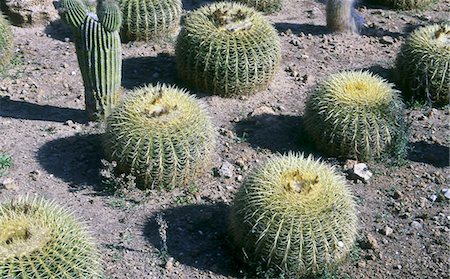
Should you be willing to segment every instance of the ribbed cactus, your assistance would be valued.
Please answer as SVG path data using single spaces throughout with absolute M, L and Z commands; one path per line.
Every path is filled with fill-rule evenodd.
M 436 24 L 416 29 L 408 38 L 404 44 L 397 58 L 396 69 L 397 79 L 406 92 L 423 99 L 426 98 L 440 105 L 445 105 L 449 103 L 450 85 L 450 23 Z
M 121 90 L 122 52 L 120 37 L 118 32 L 120 28 L 122 20 L 120 9 L 113 0 L 99 0 L 97 7 L 97 15 L 89 11 L 86 5 L 80 0 L 62 0 L 60 12 L 62 19 L 73 28 L 75 35 L 75 41 L 77 56 L 85 88 L 85 101 L 88 118 L 92 120 L 99 118 L 106 118 L 120 98 Z
M 256 9 L 257 10 L 267 14 L 273 13 L 281 10 L 282 6 L 282 0 L 235 0 L 233 1 L 240 2 Z
M 299 278 L 319 273 L 332 268 L 343 260 L 352 248 L 355 240 L 357 229 L 357 218 L 353 196 L 346 185 L 345 180 L 330 167 L 314 159 L 310 156 L 306 158 L 302 155 L 291 154 L 274 157 L 251 173 L 238 192 L 233 202 L 230 219 L 232 237 L 238 249 L 249 263 L 265 262 L 267 266 L 279 270 L 288 278 Z
M 2 13 L 0 11 L 0 69 L 1 69 L 10 62 L 13 52 L 13 34 L 12 34 L 9 22 L 5 19 Z
M 202 173 L 208 165 L 215 145 L 215 133 L 210 119 L 201 104 L 193 97 L 182 90 L 163 85 L 138 88 L 131 92 L 124 101 L 118 106 L 107 120 L 107 125 L 105 137 L 105 152 L 111 161 L 116 161 L 120 170 L 130 172 L 134 175 L 142 188 L 164 188 L 169 189 L 181 185 L 185 185 L 195 179 L 197 175 Z
M 281 59 L 281 51 L 279 39 L 275 30 L 264 17 L 253 9 L 239 3 L 219 2 L 195 10 L 186 17 L 184 25 L 178 37 L 176 48 L 176 59 L 179 76 L 191 87 L 223 96 L 246 95 L 266 88 L 273 77 Z
M 182 9 L 182 0 L 118 0 L 124 17 L 124 22 L 122 28 L 122 35 L 127 40 L 133 41 L 138 40 L 149 41 L 163 37 L 166 37 L 175 32 L 179 26 Z
M 330 155 L 337 155 L 364 160 L 386 158 L 394 154 L 399 157 L 404 156 L 400 151 L 405 150 L 406 132 L 403 117 L 403 104 L 397 91 L 393 89 L 393 85 L 368 72 L 348 71 L 332 75 L 318 85 L 307 101 L 304 118 L 305 128 L 311 138 L 320 150 Z
M 75 218 L 71 213 L 51 202 L 39 199 L 20 198 L 0 205 L 0 278 L 100 278 L 101 272 L 99 261 L 99 255 L 84 227 Z

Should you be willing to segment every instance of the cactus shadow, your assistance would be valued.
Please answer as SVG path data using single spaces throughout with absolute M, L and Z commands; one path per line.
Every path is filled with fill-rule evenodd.
M 161 83 L 176 84 L 176 69 L 175 56 L 160 53 L 155 57 L 137 57 L 127 58 L 123 60 L 122 86 L 127 89 L 131 89 L 135 87 L 143 86 L 152 83 Z
M 384 67 L 380 65 L 372 65 L 374 66 L 360 69 L 363 71 L 368 71 L 372 73 L 376 74 L 381 77 L 389 81 L 392 81 L 394 77 L 393 72 L 393 68 L 390 68 Z
M 183 7 L 183 9 L 189 11 L 196 9 L 202 6 L 207 4 L 215 2 L 212 0 L 184 0 L 182 1 Z
M 167 253 L 177 261 L 183 264 L 194 267 L 201 270 L 208 271 L 227 276 L 239 277 L 239 270 L 232 254 L 231 244 L 228 239 L 227 222 L 229 211 L 229 206 L 223 203 L 212 204 L 192 205 L 170 208 L 152 216 L 145 225 L 144 230 L 144 234 L 148 241 L 154 245 L 159 251 L 163 253 L 163 243 L 159 231 L 159 226 L 156 221 L 156 216 L 161 213 L 163 218 L 167 223 L 168 227 L 166 231 L 167 237 Z
M 326 34 L 330 33 L 326 26 L 319 25 L 305 24 L 290 23 L 284 22 L 277 22 L 276 24 L 275 22 L 275 27 L 279 33 L 288 31 L 286 30 L 291 30 L 294 34 L 298 35 L 302 32 L 305 34 L 319 35 Z
M 37 104 L 21 101 L 12 100 L 8 97 L 0 97 L 0 116 L 18 119 L 31 120 L 40 120 L 45 121 L 58 122 L 63 123 L 69 120 L 80 123 L 86 123 L 87 119 L 84 111 L 79 109 L 67 108 L 59 107 L 48 105 L 43 105 Z
M 67 42 L 67 38 L 68 39 L 73 42 L 73 37 L 72 39 L 73 34 L 71 28 L 67 25 L 60 19 L 51 22 L 45 27 L 44 32 L 46 35 L 56 40 L 64 42 Z
M 319 154 L 314 148 L 303 128 L 303 120 L 301 116 L 291 115 L 284 115 L 262 114 L 261 115 L 246 117 L 248 118 L 242 120 L 235 125 L 235 130 L 238 137 L 247 142 L 254 148 L 259 148 L 268 149 L 273 152 L 286 153 L 290 151 L 297 152 L 302 152 L 306 154 Z
M 434 143 L 428 143 L 424 141 L 420 141 L 418 142 L 411 143 L 411 148 L 408 153 L 408 159 L 415 162 L 419 162 L 423 163 L 430 164 L 436 167 L 442 168 L 450 166 L 450 149 L 449 147 Z
M 37 153 L 36 158 L 41 166 L 49 173 L 61 179 L 69 184 L 72 191 L 78 191 L 84 189 L 88 185 L 94 185 L 94 190 L 101 190 L 101 179 L 99 175 L 99 170 L 101 166 L 101 160 L 103 156 L 101 145 L 101 134 L 89 134 L 87 135 L 77 135 L 63 138 L 59 138 L 49 142 L 40 147 Z

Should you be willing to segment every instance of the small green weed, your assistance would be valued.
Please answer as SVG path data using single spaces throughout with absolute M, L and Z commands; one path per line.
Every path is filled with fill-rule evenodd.
M 7 171 L 12 165 L 12 156 L 6 153 L 2 152 L 0 152 L 0 177 L 4 176 L 7 172 Z

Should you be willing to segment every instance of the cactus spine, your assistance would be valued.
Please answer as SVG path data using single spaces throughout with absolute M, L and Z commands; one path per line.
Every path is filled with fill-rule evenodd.
M 141 188 L 161 188 L 171 189 L 177 186 L 184 185 L 192 181 L 209 166 L 210 159 L 215 146 L 215 133 L 210 119 L 201 104 L 193 97 L 182 90 L 172 87 L 158 85 L 133 90 L 127 97 L 114 111 L 108 119 L 104 142 L 105 152 L 111 161 L 116 161 L 119 169 L 133 174 Z
M 298 278 L 318 274 L 342 261 L 352 248 L 356 237 L 357 225 L 357 219 L 354 199 L 343 178 L 335 173 L 332 168 L 314 159 L 310 156 L 306 158 L 301 155 L 290 154 L 283 156 L 276 156 L 251 173 L 239 190 L 233 202 L 230 219 L 232 237 L 237 247 L 250 263 L 256 263 L 261 260 L 269 267 L 274 267 L 282 272 L 288 278 Z
M 328 0 L 326 7 L 326 17 L 327 27 L 330 31 L 337 32 L 347 32 L 358 33 L 361 28 L 363 20 L 361 16 L 357 14 L 354 5 L 355 0 Z
M 2 13 L 0 11 L 0 70 L 6 65 L 9 63 L 12 57 L 13 49 L 13 34 L 12 34 L 9 22 L 5 19 Z
M 442 24 L 436 24 L 419 28 L 413 31 L 404 44 L 397 58 L 396 69 L 397 80 L 402 85 L 406 92 L 415 97 L 425 98 L 439 105 L 445 105 L 449 103 L 450 85 L 450 23 L 444 23 Z
M 188 15 L 178 38 L 176 48 L 176 58 L 178 74 L 188 85 L 194 88 L 227 97 L 238 95 L 247 95 L 266 88 L 272 79 L 281 59 L 281 49 L 279 39 L 275 30 L 264 17 L 253 9 L 238 3 L 220 2 L 199 8 Z
M 182 10 L 182 0 L 119 0 L 120 6 L 122 10 L 124 18 L 124 21 L 122 29 L 122 34 L 124 38 L 131 41 L 140 40 L 149 41 L 170 35 L 178 28 Z
M 97 9 L 97 15 L 89 11 L 84 3 L 79 0 L 62 0 L 60 12 L 63 20 L 68 24 L 73 27 L 75 34 L 75 41 L 77 56 L 85 88 L 85 101 L 88 118 L 92 120 L 99 118 L 105 118 L 110 114 L 112 109 L 119 100 L 121 92 L 122 51 L 120 37 L 118 32 L 121 25 L 122 18 L 120 10 L 116 3 L 112 0 L 102 0 L 98 2 Z
M 378 159 L 395 155 L 399 160 L 405 155 L 402 150 L 406 151 L 405 145 L 407 140 L 406 131 L 403 115 L 403 104 L 397 90 L 393 89 L 393 85 L 388 83 L 379 77 L 368 72 L 348 71 L 332 75 L 318 85 L 306 102 L 305 115 L 305 129 L 319 149 L 328 154 L 354 158 L 361 160 Z
M 269 14 L 274 13 L 281 10 L 282 6 L 282 0 L 235 0 L 236 2 L 240 2 L 256 9 L 257 10 L 266 14 Z
M 99 255 L 85 230 L 69 212 L 51 202 L 40 199 L 21 198 L 0 205 L 0 278 L 100 278 L 101 272 L 99 261 Z

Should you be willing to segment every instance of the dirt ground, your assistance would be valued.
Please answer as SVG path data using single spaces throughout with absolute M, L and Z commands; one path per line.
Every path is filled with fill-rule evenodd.
M 245 98 L 229 99 L 192 92 L 205 102 L 220 135 L 212 169 L 188 188 L 165 192 L 152 191 L 119 197 L 106 193 L 99 171 L 103 155 L 101 149 L 101 125 L 85 122 L 83 88 L 70 30 L 58 20 L 45 27 L 22 28 L 14 27 L 16 50 L 14 65 L 0 75 L 0 151 L 12 155 L 13 165 L 2 179 L 12 178 L 17 187 L 0 190 L 0 202 L 24 194 L 46 197 L 70 208 L 82 220 L 87 221 L 103 257 L 106 278 L 254 278 L 232 257 L 226 223 L 229 206 L 243 178 L 256 166 L 274 154 L 292 151 L 319 154 L 314 149 L 301 145 L 302 117 L 305 99 L 316 83 L 332 73 L 347 69 L 368 69 L 390 80 L 397 52 L 408 33 L 416 27 L 448 19 L 450 12 L 449 0 L 441 1 L 425 11 L 397 11 L 375 6 L 360 4 L 358 10 L 366 20 L 362 35 L 328 34 L 325 25 L 325 3 L 308 0 L 285 0 L 282 11 L 267 17 L 277 29 L 282 43 L 282 63 L 269 89 Z M 450 278 L 450 216 L 448 200 L 440 193 L 450 185 L 449 162 L 449 109 L 417 106 L 406 110 L 406 116 L 411 122 L 410 140 L 411 148 L 406 165 L 395 167 L 372 163 L 368 165 L 375 174 L 368 184 L 347 181 L 357 198 L 359 219 L 358 242 L 346 263 L 333 273 L 327 274 L 322 278 Z M 157 81 L 184 86 L 176 77 L 174 47 L 171 43 L 162 44 L 124 43 L 123 86 L 127 89 Z M 217 170 L 225 163 L 232 172 L 232 178 L 217 176 Z M 159 230 L 164 222 L 168 224 L 166 250 Z M 184 8 L 189 10 L 202 4 L 198 1 L 184 1 Z M 342 160 L 322 157 L 327 161 L 342 167 Z M 156 222 L 159 215 L 164 221 Z

